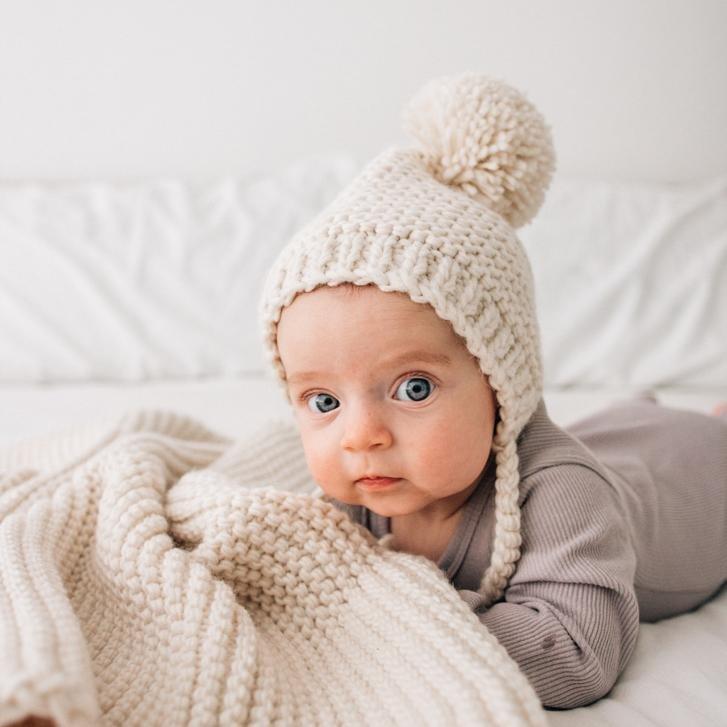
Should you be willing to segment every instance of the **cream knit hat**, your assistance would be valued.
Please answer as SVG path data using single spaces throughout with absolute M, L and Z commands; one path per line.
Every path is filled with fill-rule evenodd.
M 488 605 L 500 598 L 521 554 L 517 438 L 542 397 L 542 364 L 531 268 L 514 229 L 529 222 L 540 207 L 556 164 L 550 131 L 539 112 L 522 94 L 498 80 L 472 73 L 430 81 L 410 102 L 404 114 L 405 129 L 420 142 L 419 148 L 391 148 L 378 155 L 338 197 L 291 240 L 276 260 L 265 281 L 260 307 L 265 348 L 282 383 L 286 379 L 275 339 L 281 312 L 297 295 L 323 285 L 335 286 L 347 282 L 359 285 L 374 284 L 383 291 L 403 291 L 415 302 L 430 304 L 440 318 L 449 321 L 478 361 L 497 397 L 499 419 L 492 445 L 496 460 L 495 531 L 491 562 L 478 589 Z

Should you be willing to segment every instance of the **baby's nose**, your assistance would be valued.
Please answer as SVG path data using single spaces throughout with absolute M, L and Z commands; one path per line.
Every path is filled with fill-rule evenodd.
M 393 438 L 390 429 L 381 414 L 375 406 L 362 407 L 347 411 L 345 418 L 344 431 L 341 442 L 342 449 L 353 451 L 365 450 L 374 447 L 387 447 L 391 445 Z

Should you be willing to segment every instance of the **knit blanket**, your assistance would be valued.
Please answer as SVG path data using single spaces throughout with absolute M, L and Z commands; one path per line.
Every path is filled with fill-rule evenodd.
M 421 556 L 393 551 L 321 496 L 308 476 L 298 436 L 290 424 L 272 422 L 245 441 L 232 441 L 191 418 L 169 411 L 133 411 L 114 423 L 67 431 L 61 436 L 19 442 L 0 451 L 0 719 L 2 726 L 34 716 L 63 725 L 546 725 L 545 712 L 523 674 L 434 563 Z

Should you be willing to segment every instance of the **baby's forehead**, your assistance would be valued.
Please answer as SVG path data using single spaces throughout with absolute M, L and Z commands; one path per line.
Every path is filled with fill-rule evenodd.
M 298 293 L 284 311 L 292 307 L 298 309 L 298 320 L 314 319 L 320 322 L 334 322 L 341 326 L 363 326 L 373 320 L 384 326 L 415 326 L 420 333 L 433 339 L 454 334 L 451 345 L 456 346 L 458 338 L 450 322 L 439 316 L 434 307 L 430 303 L 413 300 L 407 292 L 396 290 L 384 290 L 371 283 L 360 285 L 349 282 L 345 282 L 333 286 L 321 285 L 312 290 Z
M 296 305 L 298 299 L 303 299 L 299 305 L 300 317 L 313 317 L 320 322 L 329 322 L 340 327 L 369 328 L 372 321 L 376 322 L 381 332 L 392 327 L 415 328 L 420 335 L 433 340 L 452 330 L 450 322 L 443 319 L 439 316 L 432 305 L 427 302 L 414 301 L 407 293 L 395 290 L 383 290 L 372 284 L 358 286 L 351 283 L 344 283 L 336 286 L 320 286 L 312 291 L 299 294 L 292 304 Z
M 438 316 L 432 305 L 412 300 L 408 294 L 398 291 L 384 291 L 373 285 L 359 286 L 350 283 L 337 286 L 321 286 L 311 291 L 299 294 L 290 306 L 297 312 L 282 322 L 285 331 L 284 338 L 290 359 L 292 354 L 317 354 L 318 358 L 330 353 L 349 349 L 370 355 L 379 353 L 383 356 L 409 350 L 440 358 L 453 357 L 466 351 L 465 341 L 455 332 L 450 322 Z

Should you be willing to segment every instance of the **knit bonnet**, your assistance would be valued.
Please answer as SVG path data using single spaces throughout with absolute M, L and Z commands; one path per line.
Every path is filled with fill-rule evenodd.
M 259 309 L 266 353 L 286 391 L 285 374 L 277 346 L 277 325 L 284 308 L 298 295 L 324 285 L 373 284 L 383 291 L 403 291 L 413 302 L 429 304 L 439 317 L 449 322 L 478 362 L 496 396 L 499 418 L 491 444 L 495 459 L 495 530 L 491 560 L 478 589 L 488 605 L 500 598 L 521 554 L 517 438 L 542 398 L 542 360 L 531 267 L 514 230 L 530 221 L 541 205 L 556 164 L 549 126 L 535 107 L 518 91 L 499 80 L 473 72 L 431 80 L 408 102 L 403 117 L 405 130 L 418 142 L 413 147 L 388 149 L 374 158 L 338 197 L 292 238 L 276 259 L 265 280 Z

